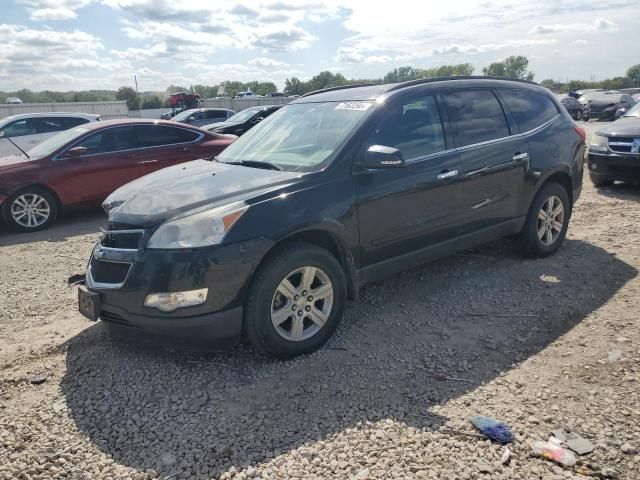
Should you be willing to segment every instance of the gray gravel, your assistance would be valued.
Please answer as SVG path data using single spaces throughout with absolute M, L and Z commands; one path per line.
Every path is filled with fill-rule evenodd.
M 197 355 L 155 349 L 114 341 L 105 336 L 101 324 L 86 323 L 75 311 L 75 292 L 64 285 L 68 275 L 81 271 L 103 218 L 96 212 L 63 221 L 49 231 L 33 235 L 0 234 L 0 479 L 148 479 L 152 478 L 237 479 L 520 479 L 637 478 L 640 470 L 640 388 L 638 382 L 640 346 L 637 313 L 640 303 L 640 189 L 623 185 L 596 191 L 586 180 L 583 196 L 577 205 L 565 246 L 557 255 L 543 260 L 522 260 L 514 241 L 504 240 L 451 256 L 364 289 L 358 301 L 351 303 L 335 337 L 318 353 L 283 363 L 260 356 L 248 345 L 224 353 Z M 559 428 L 575 431 L 595 444 L 594 453 L 580 458 L 578 470 L 566 469 L 531 455 L 530 444 Z M 509 423 L 516 436 L 507 465 L 502 463 L 504 447 L 472 435 L 470 416 L 489 415 Z

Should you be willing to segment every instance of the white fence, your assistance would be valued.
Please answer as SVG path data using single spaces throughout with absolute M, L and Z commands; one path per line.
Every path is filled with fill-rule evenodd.
M 63 112 L 75 112 L 99 114 L 103 120 L 128 117 L 129 112 L 126 101 L 104 101 L 102 102 L 71 102 L 49 103 L 13 104 L 0 104 L 0 119 L 12 115 L 30 113 Z

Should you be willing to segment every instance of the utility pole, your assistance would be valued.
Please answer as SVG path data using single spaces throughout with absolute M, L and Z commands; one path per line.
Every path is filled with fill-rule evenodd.
M 136 95 L 138 102 L 138 110 L 142 109 L 141 108 L 140 96 L 139 95 L 138 88 L 137 75 L 134 74 L 134 79 L 135 85 Z

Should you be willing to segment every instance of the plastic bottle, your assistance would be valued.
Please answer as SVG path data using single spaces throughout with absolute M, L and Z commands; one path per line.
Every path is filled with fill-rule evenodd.
M 542 456 L 542 457 L 555 462 L 565 467 L 573 467 L 576 463 L 576 458 L 573 452 L 562 447 L 560 441 L 553 436 L 546 441 L 536 441 L 533 445 L 533 451 L 538 455 Z

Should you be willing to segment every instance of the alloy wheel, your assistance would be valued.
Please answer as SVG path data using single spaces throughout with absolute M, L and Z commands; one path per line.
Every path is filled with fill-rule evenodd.
M 14 222 L 23 227 L 30 228 L 35 228 L 40 226 L 47 222 L 51 214 L 51 207 L 46 198 L 36 193 L 27 193 L 21 195 L 16 198 L 11 205 L 11 216 Z
M 553 245 L 563 231 L 565 216 L 564 207 L 560 198 L 556 196 L 550 196 L 543 204 L 538 214 L 537 229 L 539 238 L 542 243 L 547 246 Z
M 271 319 L 273 327 L 280 336 L 290 341 L 302 341 L 311 338 L 323 328 L 331 313 L 333 305 L 334 293 L 333 286 L 327 274 L 319 268 L 309 266 L 305 266 L 288 273 L 278 286 L 272 300 L 271 307 Z

